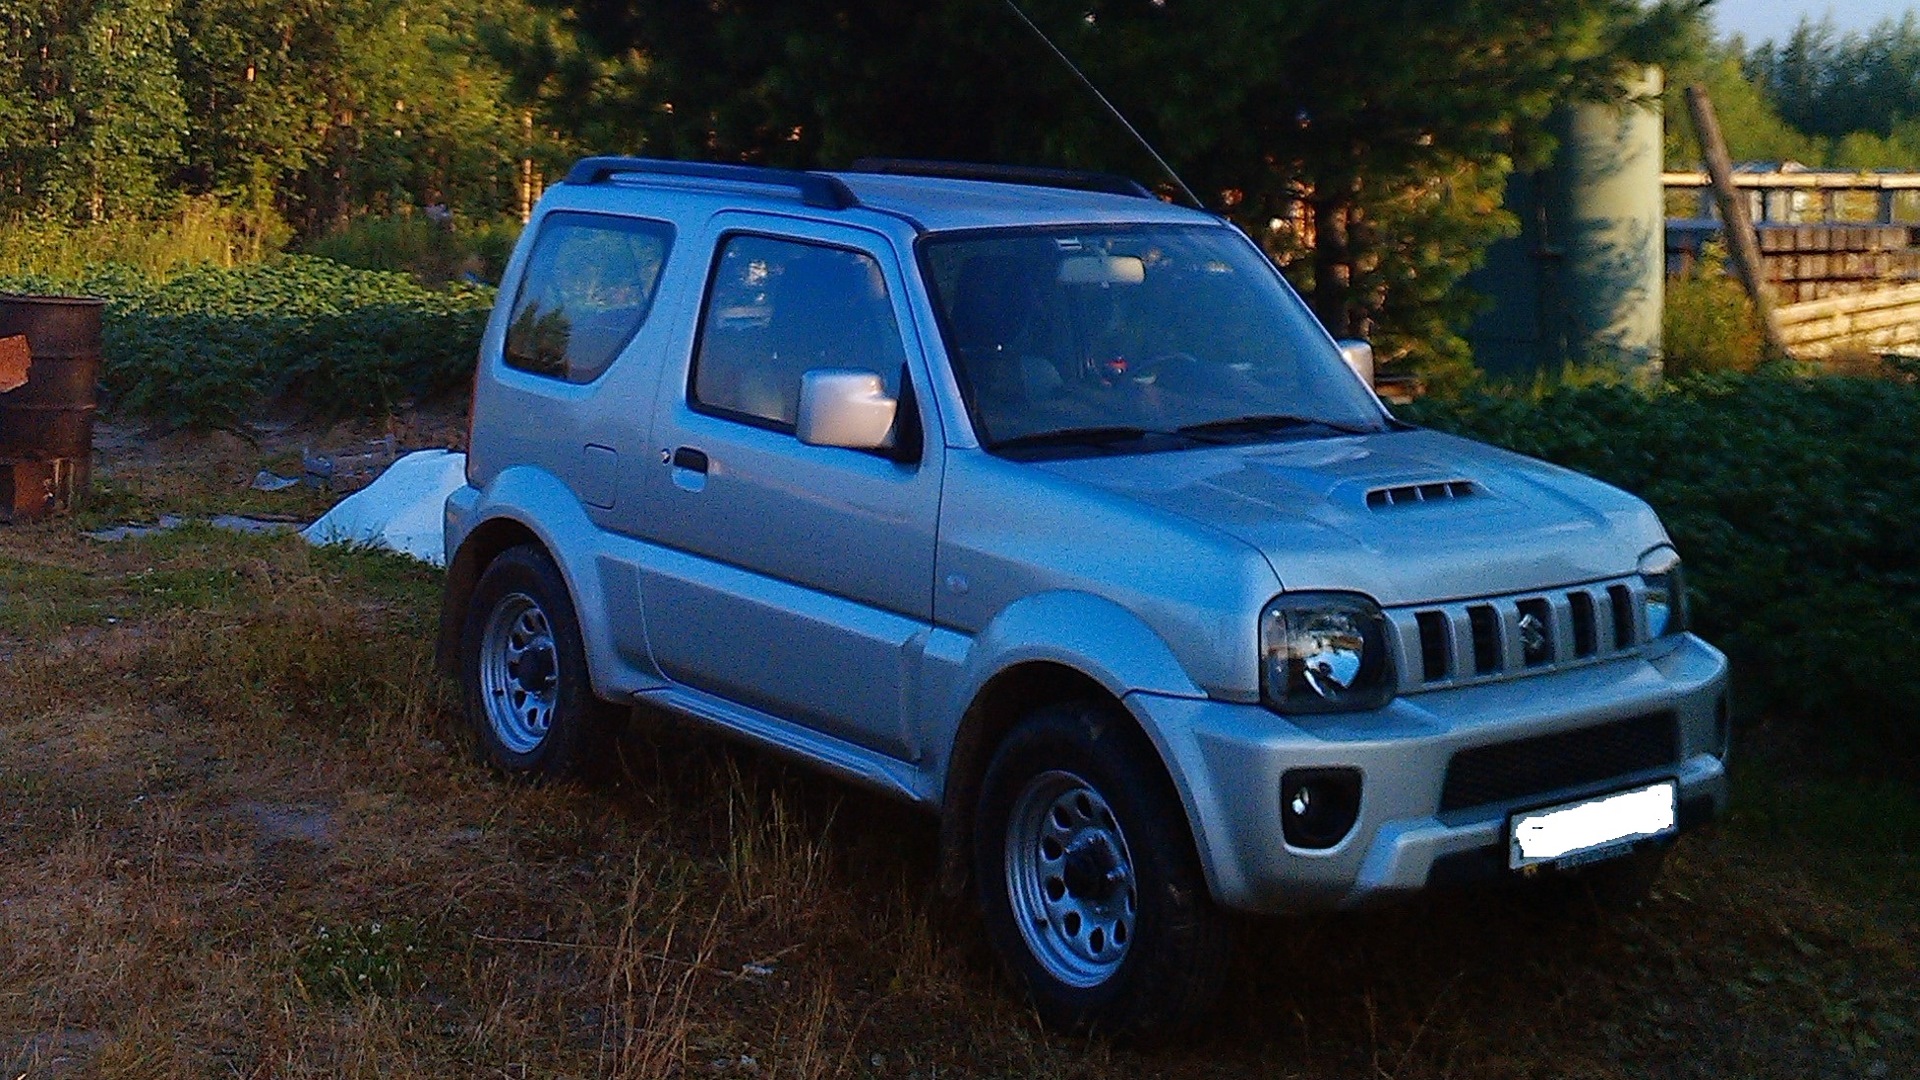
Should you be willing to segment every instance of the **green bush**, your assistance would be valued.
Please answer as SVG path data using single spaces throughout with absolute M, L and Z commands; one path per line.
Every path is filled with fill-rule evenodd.
M 513 219 L 474 221 L 457 217 L 442 225 L 421 214 L 357 217 L 345 227 L 304 245 L 304 252 L 363 269 L 409 272 L 424 283 L 439 284 L 474 277 L 487 282 L 499 282 L 521 225 Z
M 1843 763 L 1920 776 L 1920 664 L 1915 663 L 1920 633 L 1920 387 L 1905 379 L 1813 378 L 1763 374 L 1696 379 L 1652 393 L 1625 387 L 1572 388 L 1529 397 L 1483 394 L 1447 401 L 1429 399 L 1402 411 L 1408 418 L 1584 471 L 1644 497 L 1658 510 L 1686 559 L 1696 629 L 1729 652 L 1734 662 L 1737 702 L 1747 715 L 1763 711 L 1806 736 L 1806 746 L 1831 748 Z
M 0 291 L 89 293 L 111 299 L 104 316 L 105 386 L 110 407 L 173 427 L 232 427 L 261 402 L 290 398 L 323 415 L 388 411 L 408 398 L 452 388 L 469 376 L 493 299 L 493 289 L 466 285 L 429 291 L 404 274 L 355 269 L 312 256 L 293 256 L 237 268 L 197 267 L 160 281 L 124 266 L 97 267 L 78 279 L 0 278 Z
M 1765 345 L 1753 305 L 1739 282 L 1719 271 L 1725 260 L 1723 244 L 1709 243 L 1695 272 L 1667 280 L 1662 319 L 1665 372 L 1671 377 L 1731 372 L 1750 372 L 1762 361 Z

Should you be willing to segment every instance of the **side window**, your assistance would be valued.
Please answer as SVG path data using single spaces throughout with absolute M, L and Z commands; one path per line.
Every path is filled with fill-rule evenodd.
M 555 213 L 544 218 L 515 299 L 505 337 L 504 360 L 509 367 L 583 384 L 600 376 L 643 323 L 652 304 L 672 238 L 672 228 L 664 223 L 593 214 Z
M 880 374 L 890 395 L 896 393 L 905 355 L 879 263 L 864 253 L 831 246 L 738 234 L 724 241 L 706 301 L 689 399 L 695 407 L 790 432 L 794 427 L 802 373 L 815 368 L 856 368 Z

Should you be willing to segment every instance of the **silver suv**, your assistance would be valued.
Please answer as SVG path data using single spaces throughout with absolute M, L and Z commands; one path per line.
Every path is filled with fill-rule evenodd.
M 1259 912 L 1350 907 L 1460 881 L 1581 875 L 1604 883 L 1645 882 L 1678 832 L 1716 816 L 1726 802 L 1727 668 L 1722 654 L 1689 633 L 1679 559 L 1655 514 L 1637 498 L 1567 470 L 1396 421 L 1369 388 L 1365 345 L 1333 342 L 1253 242 L 1223 219 L 1162 203 L 1128 180 L 1077 173 L 876 161 L 840 174 L 601 157 L 582 161 L 543 198 L 512 259 L 479 357 L 466 484 L 446 504 L 447 584 L 440 645 L 487 758 L 507 773 L 550 777 L 577 763 L 626 705 L 647 704 L 688 717 L 939 814 L 944 888 L 975 891 L 996 950 L 1046 1021 L 1068 1030 L 1144 1035 L 1194 1018 L 1215 993 L 1229 942 L 1225 909 Z

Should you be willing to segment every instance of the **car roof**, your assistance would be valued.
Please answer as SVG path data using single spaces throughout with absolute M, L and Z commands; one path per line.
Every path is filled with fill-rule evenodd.
M 935 232 L 1004 227 L 1120 223 L 1220 224 L 1219 217 L 1151 198 L 1005 182 L 851 172 L 827 173 L 843 183 L 863 206 L 909 219 L 922 231 Z
M 582 158 L 544 201 L 553 206 L 617 209 L 636 188 L 659 193 L 674 192 L 709 211 L 728 208 L 791 211 L 796 202 L 824 220 L 873 212 L 906 221 L 921 233 L 1000 228 L 1167 223 L 1220 226 L 1224 220 L 1211 214 L 1161 201 L 1132 181 L 1112 176 L 1059 170 L 917 162 L 879 162 L 872 172 L 859 163 L 854 170 L 837 172 L 803 171 L 743 165 L 613 157 Z

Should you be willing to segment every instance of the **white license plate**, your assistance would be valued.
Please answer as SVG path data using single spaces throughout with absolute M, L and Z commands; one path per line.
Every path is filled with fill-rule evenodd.
M 1510 821 L 1509 865 L 1516 869 L 1543 863 L 1557 863 L 1570 866 L 1607 857 L 1638 841 L 1673 832 L 1677 824 L 1677 785 L 1671 780 L 1546 809 L 1515 814 Z

